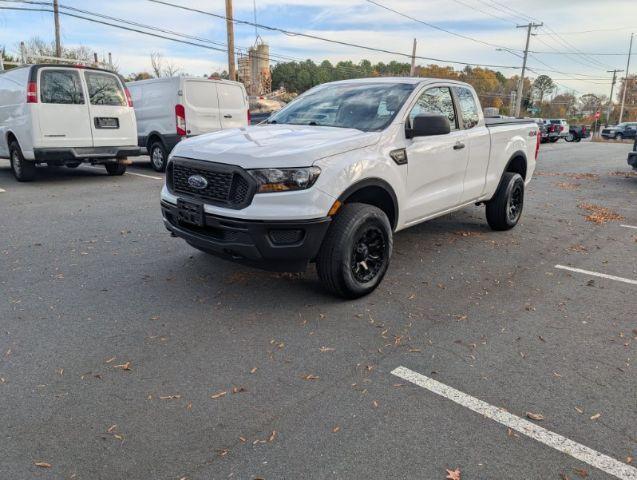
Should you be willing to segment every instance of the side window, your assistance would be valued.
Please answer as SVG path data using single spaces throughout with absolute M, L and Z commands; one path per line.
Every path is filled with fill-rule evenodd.
M 85 76 L 91 105 L 126 106 L 127 102 L 125 95 L 118 78 L 111 74 L 91 71 L 86 71 Z
M 456 114 L 450 90 L 448 87 L 434 87 L 427 90 L 421 94 L 409 115 L 409 123 L 413 125 L 413 120 L 418 114 L 429 113 L 441 114 L 445 116 L 449 119 L 450 125 L 452 131 L 458 129 Z
M 84 97 L 79 72 L 75 70 L 56 70 L 46 69 L 41 71 L 40 80 L 40 92 L 41 102 L 48 104 L 84 104 Z
M 469 89 L 461 87 L 453 87 L 457 96 L 463 121 L 464 128 L 469 129 L 475 127 L 479 121 L 479 111 L 473 93 Z

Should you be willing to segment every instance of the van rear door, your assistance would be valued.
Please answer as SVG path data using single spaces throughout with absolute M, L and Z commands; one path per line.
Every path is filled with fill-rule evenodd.
M 222 129 L 246 127 L 248 123 L 247 119 L 248 109 L 244 91 L 238 84 L 226 83 L 218 83 L 217 87 L 221 117 Z
M 123 85 L 118 76 L 109 72 L 90 70 L 82 71 L 86 82 L 89 104 L 90 127 L 93 135 L 93 146 L 97 147 L 110 146 L 136 146 L 138 142 L 137 135 L 137 130 L 133 108 L 129 104 Z
M 217 86 L 215 82 L 208 80 L 185 79 L 183 86 L 183 96 L 185 109 L 186 131 L 188 136 L 198 135 L 215 131 L 221 129 L 221 124 L 219 116 L 219 104 L 217 96 Z
M 35 138 L 34 147 L 58 148 L 63 147 L 89 147 L 93 146 L 92 132 L 88 120 L 88 108 L 80 73 L 77 69 L 56 67 L 45 67 L 38 70 L 38 82 L 39 102 L 33 106 L 39 125 L 40 139 Z

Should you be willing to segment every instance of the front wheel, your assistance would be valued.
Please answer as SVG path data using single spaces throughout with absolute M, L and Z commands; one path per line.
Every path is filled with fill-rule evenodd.
M 165 147 L 161 141 L 154 141 L 151 145 L 149 149 L 149 153 L 151 161 L 151 165 L 154 170 L 158 172 L 164 172 L 166 169 L 167 159 L 167 155 Z
M 569 142 L 573 142 L 575 139 L 575 137 L 573 133 L 569 133 L 565 138 L 565 141 Z
M 325 287 L 334 294 L 349 299 L 359 298 L 372 292 L 381 282 L 388 268 L 393 246 L 392 229 L 387 215 L 377 207 L 360 203 L 344 204 L 332 221 L 322 245 L 316 262 L 318 275 Z
M 127 166 L 125 164 L 116 162 L 110 162 L 104 164 L 106 170 L 109 176 L 119 176 L 123 175 L 126 171 Z
M 36 173 L 36 166 L 35 162 L 24 159 L 21 149 L 17 141 L 14 140 L 9 143 L 10 160 L 10 164 L 15 178 L 20 182 L 28 182 L 34 180 Z
M 523 178 L 520 174 L 511 172 L 505 172 L 496 193 L 492 199 L 486 203 L 486 215 L 487 221 L 491 229 L 498 231 L 508 230 L 514 227 L 518 222 L 522 213 L 524 202 L 524 196 L 525 186 Z

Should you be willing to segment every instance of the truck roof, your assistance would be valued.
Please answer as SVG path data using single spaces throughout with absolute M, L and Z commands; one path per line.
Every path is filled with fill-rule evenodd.
M 387 83 L 416 84 L 423 84 L 443 81 L 454 84 L 470 87 L 472 86 L 467 83 L 456 80 L 451 80 L 442 78 L 426 77 L 370 77 L 366 78 L 362 78 L 342 80 L 329 83 L 331 84 L 362 83 Z

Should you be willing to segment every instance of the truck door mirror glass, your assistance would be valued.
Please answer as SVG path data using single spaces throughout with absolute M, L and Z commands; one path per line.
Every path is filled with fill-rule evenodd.
M 415 116 L 412 121 L 412 127 L 406 129 L 407 138 L 441 135 L 449 134 L 451 130 L 449 119 L 445 116 L 440 114 L 424 113 Z

